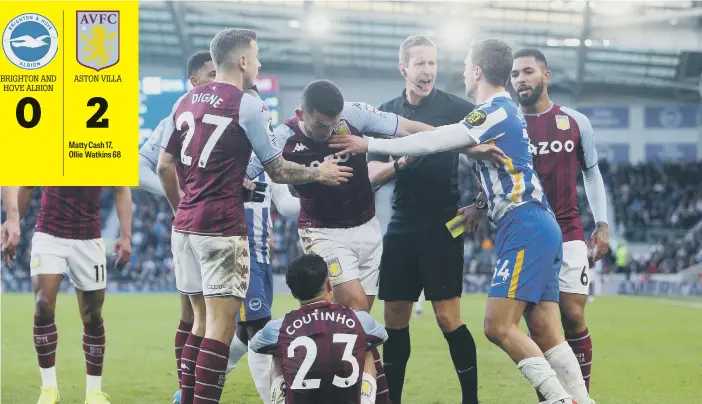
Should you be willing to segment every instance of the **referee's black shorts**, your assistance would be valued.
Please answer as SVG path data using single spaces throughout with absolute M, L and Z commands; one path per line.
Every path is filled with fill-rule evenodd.
M 425 298 L 430 301 L 441 301 L 461 296 L 463 288 L 464 245 L 463 237 L 453 238 L 445 226 L 441 225 L 421 232 L 397 233 L 389 233 L 384 236 L 379 278 L 379 299 L 385 301 L 417 301 L 423 289 Z

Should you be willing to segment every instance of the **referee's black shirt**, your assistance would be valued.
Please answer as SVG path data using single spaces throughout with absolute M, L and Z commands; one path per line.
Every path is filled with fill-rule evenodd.
M 459 152 L 448 151 L 420 157 L 411 164 L 405 166 L 395 177 L 395 186 L 392 218 L 388 226 L 387 233 L 397 233 L 412 232 L 444 224 L 456 215 L 459 201 L 458 178 L 458 170 Z M 430 94 L 422 99 L 418 105 L 409 104 L 406 100 L 406 90 L 403 90 L 402 95 L 381 105 L 378 110 L 394 113 L 411 120 L 418 121 L 435 127 L 460 122 L 475 106 L 462 98 L 438 89 L 434 88 Z M 370 152 L 367 157 L 368 161 L 390 162 L 390 156 Z

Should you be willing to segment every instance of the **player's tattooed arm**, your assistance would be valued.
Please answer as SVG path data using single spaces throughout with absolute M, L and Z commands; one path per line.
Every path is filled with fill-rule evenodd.
M 303 184 L 318 181 L 319 177 L 319 168 L 306 167 L 302 165 L 285 160 L 281 154 L 267 164 L 264 165 L 264 169 L 274 182 L 284 184 L 294 184 L 292 185 Z
M 326 160 L 317 167 L 308 167 L 286 160 L 280 155 L 264 165 L 264 169 L 274 182 L 282 184 L 303 184 L 313 182 L 320 182 L 329 185 L 339 185 L 348 181 L 352 174 L 352 168 L 338 165 L 339 159 L 335 158 Z
M 176 212 L 180 199 L 180 191 L 175 166 L 175 160 L 173 155 L 162 150 L 159 157 L 157 168 L 157 172 L 167 199 L 174 213 Z

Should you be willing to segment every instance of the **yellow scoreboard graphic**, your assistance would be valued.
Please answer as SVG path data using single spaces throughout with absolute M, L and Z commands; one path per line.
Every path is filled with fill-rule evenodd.
M 0 185 L 53 186 L 136 186 L 138 182 L 138 116 L 139 112 L 138 41 L 138 2 L 109 1 L 91 2 L 4 2 L 0 12 L 0 31 L 3 52 L 0 56 L 0 170 Z

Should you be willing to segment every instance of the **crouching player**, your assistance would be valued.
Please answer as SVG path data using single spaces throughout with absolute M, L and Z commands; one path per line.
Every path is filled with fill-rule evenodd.
M 273 404 L 288 404 L 301 403 L 370 404 L 375 402 L 376 388 L 374 359 L 369 349 L 383 343 L 388 338 L 385 329 L 367 312 L 353 310 L 332 302 L 332 287 L 325 260 L 314 254 L 306 254 L 291 263 L 286 276 L 286 283 L 300 303 L 300 308 L 290 312 L 283 317 L 268 322 L 264 328 L 254 336 L 249 345 L 252 351 L 272 355 L 273 361 L 271 391 Z

